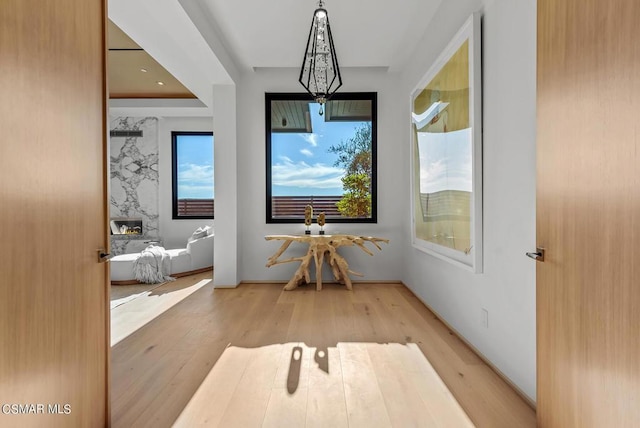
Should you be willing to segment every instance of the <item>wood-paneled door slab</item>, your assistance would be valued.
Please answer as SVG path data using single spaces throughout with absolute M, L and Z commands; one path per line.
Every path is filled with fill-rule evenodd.
M 640 427 L 640 2 L 636 0 L 538 0 L 537 238 L 538 246 L 546 248 L 545 261 L 537 267 L 537 305 L 538 351 L 537 402 L 538 422 L 540 427 Z
M 0 426 L 31 427 L 95 427 L 108 425 L 108 272 L 106 263 L 98 263 L 98 248 L 107 248 L 105 37 L 105 0 L 1 0 L 0 8 Z

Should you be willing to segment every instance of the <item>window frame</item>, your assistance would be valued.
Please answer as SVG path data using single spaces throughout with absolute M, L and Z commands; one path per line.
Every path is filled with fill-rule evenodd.
M 314 101 L 309 93 L 299 93 L 265 92 L 265 112 L 266 178 L 266 215 L 265 219 L 267 224 L 287 224 L 304 222 L 304 218 L 273 218 L 272 193 L 272 172 L 271 101 L 290 100 L 297 101 L 301 100 Z M 371 120 L 372 158 L 371 197 L 371 218 L 326 218 L 326 224 L 333 223 L 337 224 L 344 223 L 377 223 L 377 92 L 340 92 L 331 96 L 329 102 L 333 100 L 364 100 L 371 101 Z
M 184 135 L 204 135 L 213 137 L 213 131 L 171 131 L 172 175 L 172 220 L 187 220 L 210 219 L 214 219 L 215 213 L 215 194 L 214 197 L 214 211 L 211 216 L 191 215 L 193 216 L 178 215 L 178 175 L 177 152 L 178 137 Z

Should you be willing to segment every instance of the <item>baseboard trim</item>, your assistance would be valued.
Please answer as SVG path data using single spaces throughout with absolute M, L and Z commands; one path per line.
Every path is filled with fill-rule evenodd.
M 232 284 L 227 284 L 229 285 L 223 284 L 219 284 L 215 285 L 215 283 L 213 288 L 219 290 L 230 289 L 234 289 L 240 286 L 241 282 L 239 283 L 234 285 Z
M 195 274 L 209 272 L 209 271 L 213 271 L 213 266 L 209 267 L 208 267 L 180 273 L 172 274 L 172 276 L 177 278 Z
M 420 302 L 424 304 L 427 309 L 428 309 L 454 334 L 465 344 L 488 366 L 506 383 L 536 412 L 537 407 L 536 403 L 526 394 L 502 372 L 471 343 L 461 334 L 454 328 L 436 311 L 420 297 L 409 287 L 406 284 L 402 283 Z
M 400 280 L 352 280 L 352 284 L 364 285 L 367 284 L 379 284 L 384 283 L 393 284 L 397 284 L 407 286 Z M 287 284 L 289 280 L 243 280 L 239 283 L 242 284 Z M 335 285 L 340 283 L 336 281 L 323 281 L 322 284 L 330 284 Z M 308 284 L 315 286 L 315 281 Z
M 209 271 L 213 271 L 213 267 L 202 268 L 190 271 L 183 272 L 171 274 L 172 277 L 177 278 L 200 273 L 204 273 Z M 134 279 L 132 280 L 111 281 L 111 285 L 133 285 L 140 284 L 142 283 Z
M 134 279 L 135 280 L 129 280 L 113 281 L 112 279 L 111 283 L 110 281 L 111 285 L 121 286 L 119 285 L 130 285 L 143 284 L 141 283 Z

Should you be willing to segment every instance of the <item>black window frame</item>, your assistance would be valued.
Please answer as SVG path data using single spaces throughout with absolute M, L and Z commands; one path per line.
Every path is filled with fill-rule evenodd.
M 337 224 L 344 223 L 377 223 L 377 92 L 340 92 L 333 95 L 330 100 L 366 100 L 371 101 L 371 120 L 372 128 L 371 132 L 372 144 L 372 166 L 371 189 L 371 218 L 327 218 L 325 223 L 333 223 Z M 284 100 L 301 100 L 314 101 L 310 94 L 297 92 L 295 93 L 265 92 L 265 123 L 266 159 L 266 224 L 283 224 L 300 223 L 304 219 L 296 218 L 273 218 L 272 195 L 272 169 L 271 128 L 271 101 Z
M 178 215 L 178 176 L 177 153 L 177 141 L 179 136 L 186 135 L 204 135 L 213 137 L 213 132 L 209 131 L 171 131 L 172 169 L 172 220 L 187 220 L 210 219 L 214 219 L 215 213 L 215 195 L 214 198 L 214 214 L 210 216 L 190 215 L 192 216 L 184 215 Z

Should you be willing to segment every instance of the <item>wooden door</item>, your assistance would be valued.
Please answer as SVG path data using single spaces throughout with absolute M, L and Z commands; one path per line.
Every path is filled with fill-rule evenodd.
M 108 273 L 106 264 L 98 262 L 97 249 L 107 247 L 105 52 L 105 4 L 103 0 L 0 0 L 0 426 L 96 427 L 108 424 Z
M 537 265 L 537 310 L 538 344 L 537 408 L 539 425 L 543 427 L 640 427 L 640 0 L 538 0 L 537 238 L 538 245 L 546 248 L 546 261 Z

